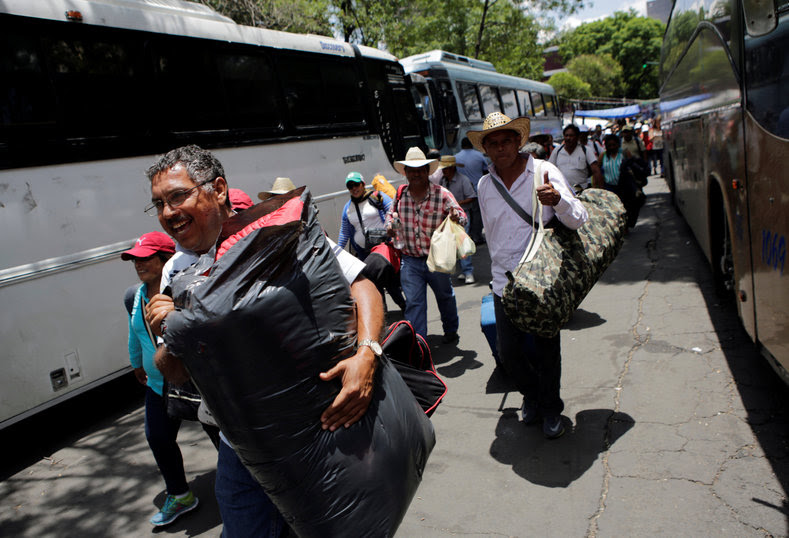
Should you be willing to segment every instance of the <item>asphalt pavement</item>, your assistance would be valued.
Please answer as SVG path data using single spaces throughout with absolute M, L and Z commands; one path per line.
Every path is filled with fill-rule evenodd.
M 740 325 L 734 307 L 715 293 L 708 265 L 685 223 L 673 209 L 664 180 L 652 176 L 638 226 L 631 231 L 620 254 L 562 332 L 564 420 L 567 432 L 557 440 L 545 440 L 539 427 L 519 423 L 520 398 L 497 367 L 480 329 L 480 300 L 488 291 L 490 272 L 486 248 L 481 246 L 474 259 L 477 282 L 471 286 L 455 280 L 462 335 L 457 346 L 442 345 L 438 311 L 429 292 L 429 337 L 437 369 L 450 390 L 432 419 L 438 437 L 421 485 L 398 532 L 397 537 L 494 536 L 789 536 L 789 391 L 759 355 Z M 202 506 L 167 527 L 153 530 L 147 521 L 164 499 L 163 486 L 143 433 L 142 390 L 128 377 L 0 432 L 0 536 L 84 537 L 165 535 L 219 537 L 222 525 L 213 496 L 216 452 L 199 426 L 185 422 L 179 437 L 189 480 Z M 400 317 L 390 299 L 389 322 Z

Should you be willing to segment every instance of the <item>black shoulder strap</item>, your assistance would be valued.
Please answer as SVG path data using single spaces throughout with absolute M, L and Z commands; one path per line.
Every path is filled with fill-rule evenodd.
M 364 231 L 364 226 L 361 213 L 360 212 L 358 204 L 354 201 L 352 201 L 353 204 L 356 210 L 360 225 L 361 228 L 363 233 L 366 233 L 365 229 Z
M 527 222 L 530 226 L 534 227 L 534 222 L 532 216 L 527 213 L 512 197 L 504 186 L 498 182 L 495 178 L 491 177 L 491 180 L 502 197 L 523 220 Z

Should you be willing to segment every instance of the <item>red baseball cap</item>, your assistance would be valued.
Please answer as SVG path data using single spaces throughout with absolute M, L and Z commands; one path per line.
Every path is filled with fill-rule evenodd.
M 235 188 L 229 188 L 229 195 L 232 207 L 235 209 L 243 210 L 253 206 L 253 202 L 249 195 L 246 194 L 243 190 Z
M 136 241 L 135 246 L 121 254 L 121 259 L 127 261 L 136 258 L 146 258 L 158 252 L 175 253 L 175 244 L 172 238 L 163 232 L 151 232 L 143 235 Z

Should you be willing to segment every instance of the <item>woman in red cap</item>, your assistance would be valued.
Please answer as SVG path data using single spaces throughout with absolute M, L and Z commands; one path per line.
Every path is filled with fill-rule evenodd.
M 157 342 L 144 318 L 144 308 L 152 296 L 158 293 L 163 266 L 175 251 L 175 243 L 166 233 L 152 232 L 143 235 L 137 240 L 135 246 L 121 254 L 121 259 L 133 261 L 138 276 L 142 283 L 135 295 L 129 319 L 129 337 L 128 342 L 130 361 L 139 382 L 146 385 L 145 408 L 145 431 L 147 440 L 166 485 L 167 494 L 163 508 L 151 518 L 151 523 L 156 526 L 167 525 L 183 514 L 197 507 L 199 501 L 190 490 L 186 480 L 182 456 L 176 440 L 181 421 L 168 416 L 163 396 L 164 378 L 155 366 L 153 358 L 157 346 Z

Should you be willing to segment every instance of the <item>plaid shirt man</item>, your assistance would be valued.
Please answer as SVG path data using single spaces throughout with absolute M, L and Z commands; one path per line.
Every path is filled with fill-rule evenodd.
M 450 192 L 443 187 L 430 183 L 427 196 L 423 199 L 418 201 L 411 196 L 408 188 L 404 189 L 399 202 L 394 203 L 386 216 L 386 225 L 389 226 L 392 220 L 392 212 L 398 211 L 402 225 L 400 235 L 405 244 L 401 252 L 407 256 L 418 257 L 424 257 L 428 256 L 432 234 L 454 208 L 460 217 L 459 224 L 465 227 L 466 215 Z

